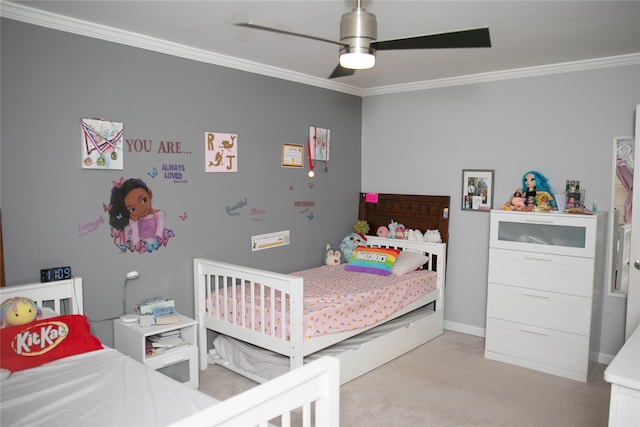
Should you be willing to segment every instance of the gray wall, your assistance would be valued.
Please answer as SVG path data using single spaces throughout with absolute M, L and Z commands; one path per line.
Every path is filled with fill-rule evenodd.
M 355 96 L 146 51 L 3 19 L 1 24 L 1 105 L 2 127 L 1 186 L 6 278 L 9 285 L 39 281 L 40 268 L 71 265 L 74 275 L 83 277 L 85 286 L 85 311 L 91 320 L 120 316 L 122 308 L 122 287 L 126 271 L 138 270 L 141 276 L 128 287 L 130 304 L 157 294 L 176 299 L 179 311 L 193 316 L 192 258 L 205 257 L 287 272 L 319 265 L 327 242 L 337 246 L 343 236 L 351 232 L 356 217 L 360 183 L 361 99 Z M 152 253 L 121 253 L 112 242 L 103 203 L 108 204 L 112 183 L 122 178 L 141 177 L 153 192 L 152 206 L 166 211 L 166 226 L 175 233 L 166 246 Z M 129 150 L 125 143 L 124 171 L 81 170 L 80 119 L 95 117 L 124 122 L 125 138 L 152 140 L 151 152 Z M 307 170 L 281 168 L 281 143 L 306 144 L 309 125 L 331 129 L 331 147 L 328 174 L 320 167 L 314 179 L 307 178 Z M 206 131 L 238 133 L 238 173 L 204 173 L 204 135 Z M 251 252 L 250 236 L 290 229 L 291 245 Z M 185 183 L 175 183 L 160 170 L 165 163 L 183 165 Z M 109 344 L 113 338 L 111 321 L 91 322 L 95 334 Z M 160 153 L 160 142 L 181 141 L 181 153 Z M 225 208 L 246 200 L 237 217 L 228 215 Z M 83 234 L 79 227 L 97 222 L 97 229 Z M 294 205 L 299 201 L 314 201 L 311 209 Z M 154 166 L 159 174 L 154 178 L 148 175 Z M 252 215 L 252 208 L 264 212 Z
M 489 213 L 461 211 L 462 169 L 495 169 L 494 205 L 503 204 L 521 183 L 521 177 L 528 170 L 535 169 L 546 175 L 555 191 L 562 191 L 566 179 L 579 179 L 589 201 L 598 200 L 599 210 L 605 210 L 611 199 L 612 137 L 634 134 L 635 107 L 640 101 L 640 66 L 623 67 L 509 80 L 411 92 L 367 97 L 363 100 L 362 191 L 451 194 L 450 237 L 445 308 L 446 327 L 482 334 L 485 324 L 487 284 Z M 600 354 L 615 355 L 623 343 L 625 299 L 606 295 L 604 279 L 599 285 L 601 303 L 602 329 L 594 332 L 600 339 Z
M 90 318 L 99 319 L 120 315 L 122 281 L 126 272 L 137 268 L 142 277 L 130 285 L 130 302 L 160 293 L 175 298 L 184 314 L 192 314 L 191 258 L 202 256 L 285 272 L 317 265 L 326 243 L 336 244 L 350 230 L 357 211 L 357 192 L 362 191 L 452 195 L 445 320 L 449 328 L 483 335 L 485 317 L 489 214 L 460 211 L 461 169 L 495 168 L 495 206 L 507 200 L 527 169 L 543 171 L 557 190 L 567 178 L 580 179 L 589 200 L 597 199 L 601 211 L 611 198 L 612 137 L 633 134 L 634 108 L 640 101 L 639 66 L 553 75 L 360 98 L 343 94 L 59 32 L 2 19 L 2 80 L 1 109 L 2 125 L 0 189 L 4 228 L 6 272 L 9 285 L 38 280 L 39 268 L 71 264 L 75 274 L 85 278 L 86 310 Z M 119 254 L 111 242 L 107 223 L 80 238 L 78 227 L 104 217 L 102 203 L 107 203 L 112 181 L 122 177 L 143 177 L 152 188 L 154 206 L 166 210 L 168 227 L 176 231 L 168 246 L 152 254 Z M 81 117 L 101 117 L 125 122 L 125 138 L 153 140 L 152 152 L 126 152 L 124 171 L 89 171 L 79 168 Z M 314 125 L 332 129 L 331 158 L 328 175 L 321 172 L 311 181 L 305 171 L 280 168 L 281 142 L 304 144 L 308 127 Z M 239 134 L 239 172 L 234 174 L 205 174 L 203 170 L 203 134 L 206 130 Z M 614 355 L 623 342 L 624 298 L 606 296 L 602 282 L 600 354 Z M 249 236 L 287 229 L 292 233 L 292 245 L 259 252 L 250 252 Z M 165 164 L 184 164 L 186 184 L 176 184 L 162 177 L 148 178 L 147 171 Z M 160 141 L 181 141 L 184 154 L 158 153 Z M 109 344 L 112 329 L 109 322 L 92 322 L 95 333 Z M 227 216 L 225 208 L 247 198 L 247 205 L 238 217 Z M 295 201 L 315 201 L 312 221 Z M 252 221 L 251 208 L 267 211 L 261 221 Z M 186 211 L 187 221 L 178 219 Z

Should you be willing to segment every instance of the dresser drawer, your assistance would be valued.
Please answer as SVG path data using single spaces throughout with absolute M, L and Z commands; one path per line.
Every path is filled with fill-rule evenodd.
M 557 369 L 586 374 L 588 367 L 589 340 L 587 336 L 568 333 L 549 329 L 530 326 L 518 323 L 491 318 L 487 318 L 486 338 L 485 347 L 486 351 L 492 352 L 531 362 L 532 365 L 548 366 Z M 526 367 L 526 362 L 520 364 Z
M 595 254 L 596 226 L 598 217 L 589 215 L 575 215 L 560 213 L 531 213 L 500 211 L 492 211 L 491 220 L 490 242 L 491 247 L 517 250 L 593 258 Z
M 488 282 L 525 287 L 527 288 L 582 296 L 591 297 L 593 292 L 594 263 L 592 259 L 559 255 L 535 253 L 511 250 L 490 248 Z
M 489 283 L 488 291 L 487 312 L 488 317 L 517 322 L 528 325 L 585 335 L 590 335 L 590 322 L 592 299 L 587 297 L 578 296 Z

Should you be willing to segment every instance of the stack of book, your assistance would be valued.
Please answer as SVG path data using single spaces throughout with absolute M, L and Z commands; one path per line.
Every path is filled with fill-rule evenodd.
M 135 310 L 138 314 L 143 315 L 152 314 L 154 308 L 171 307 L 175 307 L 175 301 L 172 299 L 167 299 L 160 297 L 153 297 L 155 298 L 150 298 L 135 306 Z
M 171 349 L 183 346 L 188 345 L 188 342 L 182 338 L 180 330 L 172 330 L 147 337 L 146 342 L 146 355 L 152 355 L 161 354 Z
M 138 314 L 146 319 L 150 319 L 140 323 L 151 324 L 151 319 L 153 319 L 153 323 L 161 325 L 177 323 L 180 321 L 180 317 L 175 305 L 175 301 L 171 299 L 158 298 L 154 298 L 145 301 L 139 304 L 136 304 L 135 309 Z
M 155 320 L 155 324 L 161 325 L 177 323 L 181 320 L 178 312 L 175 307 L 157 307 L 159 308 L 154 308 L 152 312 Z

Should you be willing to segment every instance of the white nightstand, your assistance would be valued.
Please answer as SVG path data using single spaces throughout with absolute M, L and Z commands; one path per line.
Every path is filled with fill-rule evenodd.
M 114 334 L 115 348 L 119 351 L 130 356 L 141 363 L 193 388 L 197 389 L 199 385 L 197 337 L 197 321 L 180 314 L 180 321 L 175 324 L 142 326 L 137 323 L 123 323 L 118 319 L 114 319 Z M 147 338 L 178 331 L 184 343 L 170 348 L 159 348 L 152 354 L 146 354 Z

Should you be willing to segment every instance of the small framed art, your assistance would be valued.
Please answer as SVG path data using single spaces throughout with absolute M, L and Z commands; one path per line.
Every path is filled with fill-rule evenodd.
M 303 153 L 304 149 L 302 145 L 297 145 L 293 144 L 283 143 L 282 146 L 282 167 L 295 167 L 299 168 L 303 167 Z
M 494 170 L 468 170 L 464 169 L 462 172 L 462 210 L 489 211 L 493 206 L 493 186 Z

